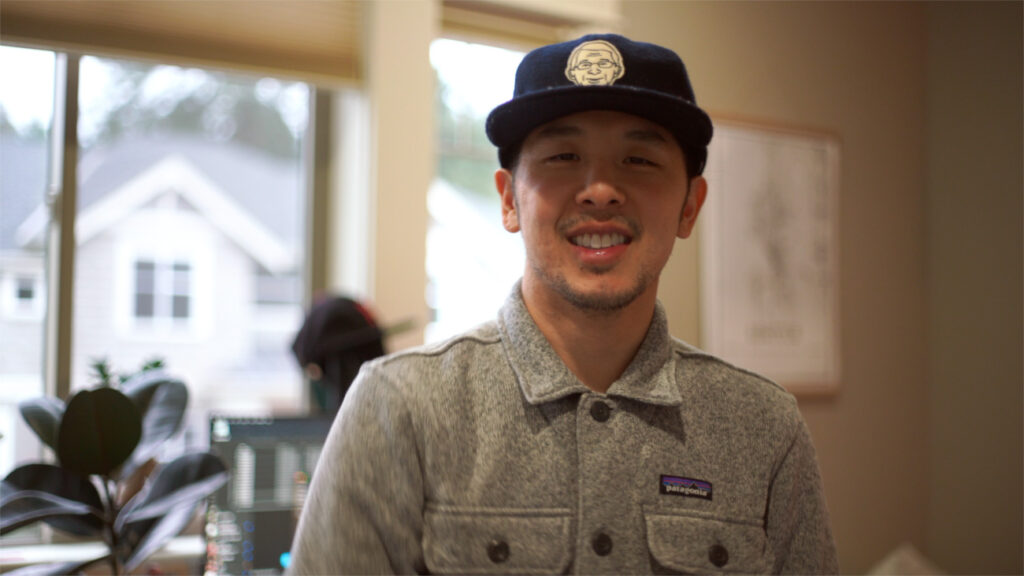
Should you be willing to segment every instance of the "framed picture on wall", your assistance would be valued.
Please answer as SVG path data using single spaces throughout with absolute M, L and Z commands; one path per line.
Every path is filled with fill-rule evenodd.
M 705 176 L 710 188 L 701 218 L 701 346 L 725 360 L 767 376 L 797 395 L 836 393 L 839 387 L 838 246 L 838 199 L 840 148 L 837 138 L 829 135 L 780 129 L 760 125 L 716 120 Z

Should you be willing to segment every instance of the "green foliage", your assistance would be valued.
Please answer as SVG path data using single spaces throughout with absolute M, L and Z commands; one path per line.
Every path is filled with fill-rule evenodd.
M 438 89 L 435 95 L 435 111 L 437 122 L 439 149 L 437 171 L 438 177 L 450 183 L 462 191 L 482 198 L 493 199 L 497 197 L 494 185 L 494 172 L 499 167 L 495 148 L 489 142 L 484 129 L 486 117 L 475 115 L 471 110 L 459 110 L 449 107 L 446 95 L 451 89 L 439 76 L 437 80 Z
M 274 98 L 260 97 L 257 87 L 249 80 L 239 80 L 224 72 L 193 70 L 199 82 L 186 88 L 168 90 L 154 97 L 145 90 L 146 82 L 162 69 L 138 62 L 105 60 L 108 77 L 106 91 L 110 96 L 108 108 L 104 110 L 97 131 L 91 140 L 82 143 L 86 147 L 116 141 L 129 134 L 154 132 L 196 134 L 218 141 L 231 141 L 266 151 L 282 158 L 297 158 L 300 150 L 299 141 L 288 126 Z
M 144 362 L 136 373 L 126 373 L 116 374 L 111 367 L 107 358 L 95 358 L 91 360 L 90 365 L 92 372 L 91 376 L 98 386 L 108 387 L 112 387 L 119 384 L 123 384 L 129 380 L 134 376 L 155 370 L 160 370 L 164 368 L 164 362 L 162 358 L 154 357 Z
M 28 568 L 32 574 L 62 574 L 79 571 L 98 562 L 109 562 L 113 574 L 131 571 L 183 529 L 204 499 L 227 481 L 229 475 L 223 463 L 211 453 L 189 453 L 159 467 L 152 459 L 163 443 L 181 428 L 188 398 L 185 384 L 164 374 L 161 361 L 148 361 L 138 373 L 122 379 L 116 376 L 104 360 L 93 364 L 99 385 L 95 388 L 76 392 L 66 404 L 53 398 L 32 399 L 19 405 L 23 417 L 39 438 L 56 452 L 60 465 L 33 463 L 16 468 L 0 484 L 0 535 L 41 520 L 61 531 L 80 537 L 103 538 L 110 553 L 83 563 L 62 563 Z

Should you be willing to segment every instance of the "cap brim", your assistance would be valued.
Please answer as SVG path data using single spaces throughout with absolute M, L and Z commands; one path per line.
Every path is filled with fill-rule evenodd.
M 681 147 L 705 147 L 710 142 L 713 130 L 711 120 L 704 111 L 688 101 L 649 90 L 627 86 L 572 86 L 561 88 L 555 88 L 520 97 L 496 107 L 487 118 L 486 131 L 488 138 L 500 149 L 518 145 L 536 128 L 560 117 L 591 110 L 609 110 L 627 113 L 645 118 L 666 128 L 674 135 Z

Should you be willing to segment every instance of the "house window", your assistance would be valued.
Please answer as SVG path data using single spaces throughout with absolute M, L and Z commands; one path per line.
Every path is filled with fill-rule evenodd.
M 139 319 L 168 318 L 176 320 L 186 320 L 190 317 L 191 287 L 191 265 L 185 262 L 161 263 L 150 260 L 140 260 L 135 263 L 135 317 Z
M 36 290 L 35 279 L 29 278 L 19 277 L 16 282 L 16 298 L 19 308 L 24 309 L 30 309 L 35 301 L 36 295 Z

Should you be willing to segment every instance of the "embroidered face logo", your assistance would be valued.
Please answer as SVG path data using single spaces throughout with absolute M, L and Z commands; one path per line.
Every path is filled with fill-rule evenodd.
M 570 55 L 565 72 L 567 78 L 575 84 L 583 86 L 590 85 L 611 85 L 624 75 L 625 70 L 621 55 L 615 46 L 605 41 L 588 41 L 577 46 Z

